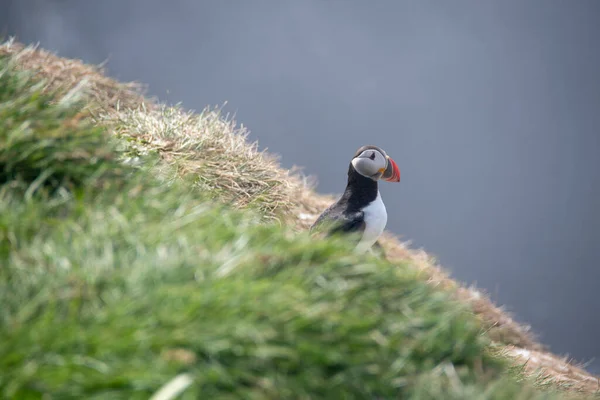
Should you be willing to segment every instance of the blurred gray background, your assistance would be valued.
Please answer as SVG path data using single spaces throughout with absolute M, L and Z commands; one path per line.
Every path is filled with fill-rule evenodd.
M 598 251 L 600 217 L 600 2 L 596 0 L 508 0 L 398 1 L 304 0 L 298 1 L 18 0 L 0 2 L 0 34 L 15 35 L 25 43 L 37 42 L 62 56 L 80 58 L 89 63 L 107 62 L 108 74 L 122 80 L 136 80 L 149 84 L 149 93 L 164 101 L 198 110 L 227 101 L 226 109 L 252 130 L 251 137 L 281 156 L 283 166 L 301 165 L 306 173 L 319 177 L 318 192 L 339 193 L 344 189 L 348 161 L 357 147 L 367 143 L 380 144 L 397 162 L 402 172 L 401 185 L 383 184 L 381 190 L 389 212 L 389 230 L 435 254 L 456 279 L 477 284 L 534 330 L 552 350 L 584 362 L 600 358 L 600 270 Z M 588 369 L 600 373 L 598 359 Z

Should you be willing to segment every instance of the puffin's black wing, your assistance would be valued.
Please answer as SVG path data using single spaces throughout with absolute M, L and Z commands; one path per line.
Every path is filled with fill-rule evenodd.
M 327 234 L 332 235 L 338 233 L 362 233 L 365 228 L 364 212 L 360 211 L 350 213 L 336 212 L 335 207 L 331 207 L 321 214 L 314 224 L 310 228 L 311 231 L 318 230 L 320 226 L 327 225 L 328 230 Z
M 330 235 L 337 233 L 349 233 L 358 232 L 362 233 L 365 229 L 366 225 L 364 218 L 364 213 L 361 211 L 348 215 L 344 215 L 340 218 L 336 218 L 336 222 L 329 232 Z

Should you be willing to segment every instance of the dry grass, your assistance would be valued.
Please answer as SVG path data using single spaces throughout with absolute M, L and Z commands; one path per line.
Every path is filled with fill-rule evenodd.
M 125 109 L 136 108 L 145 103 L 150 108 L 153 102 L 145 99 L 142 93 L 142 86 L 136 83 L 121 83 L 107 77 L 103 73 L 102 69 L 94 66 L 87 65 L 78 60 L 74 60 L 62 58 L 35 46 L 27 47 L 19 43 L 10 40 L 0 45 L 0 55 L 10 55 L 16 58 L 22 68 L 38 72 L 46 81 L 48 88 L 68 91 L 78 86 L 82 86 L 87 94 L 94 100 L 92 104 L 108 109 L 117 110 L 121 108 Z
M 591 393 L 596 394 L 600 393 L 600 378 L 591 375 L 581 367 L 573 364 L 573 362 L 566 357 L 559 357 L 548 352 L 528 349 L 510 345 L 504 349 L 505 354 L 514 359 L 517 364 L 523 365 L 523 369 L 530 375 L 538 375 L 545 384 L 554 384 L 559 387 L 581 393 Z
M 251 144 L 246 140 L 248 132 L 242 127 L 237 128 L 235 122 L 221 115 L 219 110 L 206 109 L 200 114 L 191 113 L 176 108 L 158 107 L 151 110 L 143 108 L 132 109 L 106 114 L 100 117 L 100 121 L 110 127 L 116 135 L 125 139 L 130 145 L 129 151 L 134 156 L 141 152 L 155 151 L 168 163 L 176 166 L 177 174 L 191 176 L 200 188 L 237 207 L 250 207 L 258 210 L 260 215 L 269 220 L 288 219 L 296 205 L 296 201 L 306 186 L 297 174 L 279 168 L 277 161 L 274 157 L 267 153 L 259 151 L 256 144 Z
M 23 68 L 37 71 L 50 87 L 59 87 L 69 90 L 76 86 L 84 84 L 94 103 L 102 112 L 93 112 L 98 121 L 111 127 L 116 134 L 129 139 L 132 154 L 149 150 L 156 151 L 165 161 L 177 165 L 180 174 L 195 176 L 197 184 L 217 191 L 223 199 L 239 207 L 251 206 L 260 210 L 266 218 L 294 224 L 300 230 L 306 229 L 334 198 L 315 194 L 299 174 L 280 168 L 273 156 L 258 151 L 256 145 L 246 142 L 246 129 L 236 127 L 235 122 L 223 117 L 218 110 L 206 110 L 199 115 L 172 108 L 159 107 L 142 96 L 139 85 L 119 83 L 103 75 L 101 70 L 74 60 L 64 59 L 42 50 L 10 42 L 0 46 L 0 54 L 11 54 L 19 60 Z M 488 327 L 490 337 L 504 347 L 505 352 L 518 363 L 524 363 L 524 370 L 531 374 L 540 374 L 571 389 L 588 393 L 598 393 L 600 384 L 598 379 L 565 359 L 545 351 L 533 338 L 528 328 L 514 321 L 511 316 L 495 305 L 482 293 L 474 288 L 467 288 L 453 280 L 425 252 L 412 249 L 392 236 L 387 234 L 380 240 L 390 261 L 408 260 L 418 266 L 431 284 L 453 291 L 460 300 L 467 302 Z

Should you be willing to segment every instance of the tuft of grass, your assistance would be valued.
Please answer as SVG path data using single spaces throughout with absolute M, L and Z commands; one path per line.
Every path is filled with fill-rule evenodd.
M 118 82 L 104 75 L 101 68 L 85 64 L 78 60 L 65 59 L 57 56 L 36 46 L 27 46 L 10 39 L 0 45 L 0 56 L 13 58 L 18 69 L 32 72 L 39 76 L 44 77 L 44 89 L 59 94 L 68 92 L 76 88 L 83 92 L 88 101 L 87 106 L 94 109 L 107 111 L 123 109 L 136 108 L 143 105 L 149 108 L 153 107 L 154 102 L 143 97 L 143 87 L 136 83 L 124 83 Z M 82 88 L 82 82 L 86 83 Z
M 169 164 L 174 165 L 175 176 L 191 176 L 199 189 L 237 208 L 253 208 L 266 220 L 283 219 L 290 213 L 305 186 L 298 177 L 280 168 L 275 158 L 267 153 L 259 151 L 256 144 L 248 144 L 247 139 L 247 131 L 243 126 L 237 127 L 235 122 L 223 116 L 219 109 L 205 109 L 202 113 L 197 114 L 170 107 L 162 107 L 149 110 L 143 108 L 132 110 L 124 110 L 116 116 L 112 114 L 101 117 L 101 122 L 111 127 L 116 136 L 128 143 L 127 153 L 133 158 L 151 152 L 156 152 Z
M 14 61 L 7 56 L 0 56 L 0 144 L 0 182 L 4 183 L 17 179 L 38 185 L 50 185 L 56 187 L 63 185 L 82 185 L 87 179 L 123 173 L 123 168 L 116 158 L 114 150 L 107 142 L 105 132 L 100 128 L 94 126 L 84 115 L 84 104 L 81 100 L 77 88 L 65 94 L 58 96 L 56 91 L 43 91 L 45 82 L 34 78 L 30 73 L 18 70 Z

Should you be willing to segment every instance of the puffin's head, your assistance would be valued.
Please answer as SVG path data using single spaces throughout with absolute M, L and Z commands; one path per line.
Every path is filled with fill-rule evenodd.
M 354 168 L 359 174 L 372 179 L 376 181 L 380 179 L 391 182 L 400 182 L 400 172 L 398 167 L 394 160 L 387 155 L 384 150 L 376 146 L 368 145 L 359 148 L 353 158 L 351 163 Z

